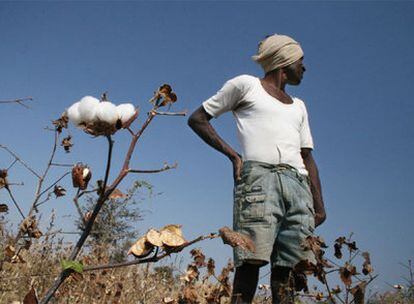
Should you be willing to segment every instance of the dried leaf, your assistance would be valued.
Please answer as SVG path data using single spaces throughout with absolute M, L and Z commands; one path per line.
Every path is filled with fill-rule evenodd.
M 22 258 L 23 257 L 19 254 L 17 254 L 12 257 L 10 262 L 14 264 L 25 263 L 27 262 Z
M 69 153 L 71 148 L 73 145 L 72 140 L 71 142 L 72 137 L 69 135 L 63 139 L 61 143 L 61 147 L 62 145 L 66 153 Z
M 351 251 L 355 251 L 358 250 L 357 245 L 356 247 L 356 242 L 354 241 L 352 242 L 346 242 L 346 244 Z
M 356 274 L 356 267 L 348 263 L 345 263 L 344 267 L 342 267 L 339 269 L 340 277 L 343 283 L 348 287 L 352 284 L 352 276 Z
M 232 247 L 239 247 L 245 250 L 252 251 L 250 252 L 255 252 L 255 246 L 253 242 L 249 236 L 236 232 L 227 227 L 221 227 L 223 228 L 219 229 L 219 234 L 222 239 L 224 244 L 228 244 Z
M 363 266 L 362 271 L 363 274 L 366 275 L 367 275 L 373 271 L 373 270 L 370 259 L 370 254 L 367 252 L 363 252 L 362 255 L 364 258 Z
M 32 286 L 30 290 L 25 296 L 23 300 L 23 304 L 38 304 L 38 300 L 36 292 L 33 286 Z
M 55 130 L 59 133 L 61 133 L 63 129 L 67 129 L 68 127 L 68 125 L 69 119 L 65 112 L 60 118 L 53 121 L 52 120 L 52 124 L 55 126 Z
M 364 304 L 365 292 L 366 287 L 368 282 L 362 281 L 351 289 L 350 291 L 354 298 L 354 303 L 357 304 Z
M 127 195 L 123 193 L 123 192 L 116 188 L 116 190 L 115 188 L 111 194 L 110 194 L 109 198 L 112 199 L 122 199 L 127 197 Z
M 192 304 L 196 304 L 199 303 L 198 299 L 198 295 L 197 291 L 194 286 L 186 286 L 183 291 L 183 297 L 184 303 Z
M 7 210 L 9 210 L 7 205 L 5 204 L 0 204 L 0 213 L 5 213 L 9 211 Z
M 56 198 L 61 197 L 66 195 L 66 190 L 62 187 L 58 185 L 55 185 L 53 193 L 55 194 Z
M 41 231 L 37 228 L 37 222 L 34 215 L 31 216 L 26 218 L 25 218 L 21 224 L 20 223 L 20 228 L 21 232 L 26 233 L 27 233 L 29 237 L 39 238 L 43 235 Z
M 14 246 L 10 245 L 7 245 L 4 250 L 4 255 L 9 258 L 11 258 L 16 254 L 16 250 Z
M 6 169 L 2 169 L 1 171 L 0 169 L 0 189 L 6 187 L 6 188 L 8 187 L 8 183 L 7 179 L 8 171 Z
M 192 255 L 194 262 L 194 264 L 198 267 L 205 267 L 206 265 L 205 258 L 206 258 L 205 256 L 200 249 L 192 249 L 190 252 L 191 256 Z
M 207 263 L 207 267 L 208 275 L 210 276 L 214 276 L 215 274 L 215 261 L 211 258 L 210 257 Z
M 163 303 L 168 304 L 175 304 L 176 302 L 177 301 L 170 297 L 164 297 L 163 299 Z
M 343 255 L 342 256 L 341 248 L 342 250 L 342 245 L 339 243 L 335 243 L 334 246 L 335 253 L 334 254 L 336 258 L 341 259 Z
M 188 264 L 187 270 L 184 276 L 181 276 L 180 279 L 189 283 L 190 283 L 198 279 L 199 275 L 199 272 L 197 266 L 190 264 L 189 266 Z

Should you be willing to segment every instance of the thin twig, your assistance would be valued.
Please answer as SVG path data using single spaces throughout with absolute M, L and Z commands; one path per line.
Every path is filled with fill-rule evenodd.
M 96 192 L 100 189 L 99 188 L 95 188 L 91 190 L 86 190 L 81 192 L 78 197 L 79 198 L 86 194 L 87 194 L 91 193 Z
M 79 187 L 78 190 L 74 198 L 73 197 L 73 201 L 75 205 L 82 222 L 84 226 L 85 228 L 86 226 L 86 220 L 84 215 L 80 207 L 78 200 L 80 196 L 80 192 L 81 190 Z
M 31 101 L 34 99 L 31 97 L 24 97 L 26 98 L 21 98 L 13 100 L 6 100 L 0 101 L 0 104 L 15 103 L 16 103 L 28 109 L 31 107 L 29 107 L 22 102 L 27 101 Z
M 17 183 L 8 183 L 9 186 L 13 186 L 11 185 L 16 186 L 24 186 L 24 182 L 21 182 Z
M 65 164 L 55 163 L 51 163 L 51 166 L 64 167 L 73 167 L 73 164 Z
M 60 181 L 65 177 L 71 173 L 72 172 L 67 172 L 64 174 L 58 179 L 48 187 L 39 194 L 39 196 L 41 196 L 52 188 Z
M 3 145 L 0 144 L 0 148 L 4 149 L 6 151 L 10 154 L 27 169 L 38 178 L 41 178 L 39 174 L 37 173 L 31 168 L 15 153 L 7 147 Z
M 15 159 L 14 160 L 9 166 L 6 170 L 8 171 L 13 167 L 16 162 L 17 164 L 17 161 L 19 160 Z
M 158 173 L 172 169 L 178 168 L 177 167 L 178 163 L 174 163 L 174 164 L 170 166 L 171 165 L 166 164 L 160 169 L 151 170 L 147 170 L 131 169 L 128 170 L 129 173 Z
M 7 191 L 14 204 L 19 212 L 23 219 L 24 221 L 25 217 L 20 207 L 19 206 L 19 205 L 15 199 L 10 189 L 6 186 L 7 187 L 4 187 Z

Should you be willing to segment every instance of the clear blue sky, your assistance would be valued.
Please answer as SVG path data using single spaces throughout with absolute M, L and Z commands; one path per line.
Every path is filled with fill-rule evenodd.
M 360 247 L 371 252 L 374 266 L 381 276 L 376 283 L 380 288 L 386 282 L 395 284 L 406 271 L 397 264 L 414 257 L 413 224 L 414 206 L 411 192 L 414 168 L 413 164 L 414 106 L 412 98 L 414 57 L 414 2 L 250 2 L 42 2 L 0 2 L 0 100 L 33 95 L 32 110 L 27 110 L 16 105 L 1 105 L 1 123 L 0 143 L 9 146 L 39 170 L 45 165 L 51 143 L 51 134 L 43 129 L 67 107 L 84 95 L 98 96 L 106 90 L 114 103 L 130 101 L 140 105 L 143 113 L 150 108 L 147 102 L 155 88 L 166 82 L 172 85 L 180 98 L 172 110 L 195 109 L 228 79 L 240 74 L 262 75 L 261 69 L 249 58 L 255 53 L 257 44 L 265 35 L 277 32 L 294 36 L 303 46 L 307 71 L 300 87 L 289 87 L 288 92 L 306 101 L 315 143 L 314 155 L 318 163 L 324 190 L 328 220 L 318 231 L 329 243 L 337 237 L 353 232 Z M 182 223 L 188 238 L 213 231 L 224 225 L 232 225 L 232 181 L 230 161 L 206 145 L 191 132 L 186 123 L 186 118 L 172 117 L 158 117 L 139 144 L 133 162 L 135 168 L 159 168 L 164 161 L 179 163 L 179 169 L 162 174 L 140 177 L 149 180 L 162 194 L 146 204 L 151 213 L 137 227 L 143 231 L 152 226 L 159 227 L 167 223 Z M 57 161 L 68 163 L 82 161 L 91 165 L 96 180 L 102 175 L 106 141 L 102 138 L 94 139 L 71 127 L 75 145 L 71 154 L 59 151 Z M 14 189 L 26 212 L 34 191 L 31 176 L 17 166 L 10 174 L 11 181 L 23 181 L 27 186 Z M 52 207 L 57 210 L 60 223 L 69 228 L 71 219 L 63 216 L 76 213 L 68 197 L 51 202 L 44 210 L 44 220 Z M 228 142 L 237 147 L 237 143 L 232 115 L 228 114 L 212 122 L 218 131 Z M 202 244 L 206 253 L 223 263 L 231 254 L 231 250 L 216 240 Z M 115 136 L 114 172 L 119 167 L 129 134 L 119 134 Z M 0 167 L 8 166 L 10 158 L 1 151 Z M 12 207 L 8 217 L 13 223 L 19 218 Z M 0 192 L 1 202 L 8 200 L 5 192 Z M 56 169 L 52 176 L 57 176 L 64 169 Z

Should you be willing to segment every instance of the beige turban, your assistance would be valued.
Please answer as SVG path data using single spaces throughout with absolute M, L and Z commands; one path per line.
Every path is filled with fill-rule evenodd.
M 287 36 L 275 34 L 268 37 L 259 43 L 258 53 L 252 57 L 253 60 L 260 64 L 266 73 L 275 69 L 285 67 L 293 63 L 303 57 L 303 51 L 300 46 L 298 42 Z

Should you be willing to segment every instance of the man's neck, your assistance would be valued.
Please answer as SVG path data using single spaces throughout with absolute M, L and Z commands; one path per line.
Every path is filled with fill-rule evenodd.
M 274 89 L 276 91 L 280 91 L 285 92 L 285 87 L 286 83 L 282 74 L 282 72 L 280 69 L 275 71 L 268 73 L 261 79 L 262 83 L 266 85 L 266 87 Z

